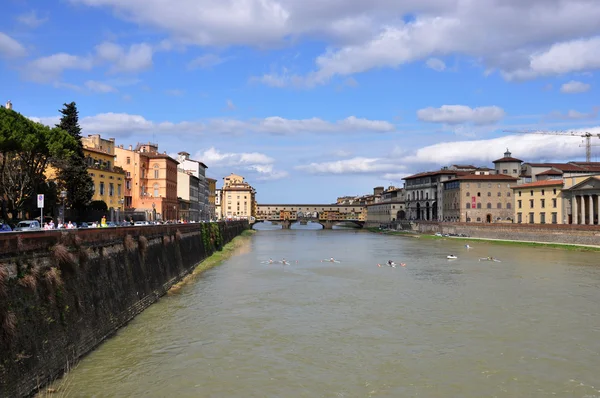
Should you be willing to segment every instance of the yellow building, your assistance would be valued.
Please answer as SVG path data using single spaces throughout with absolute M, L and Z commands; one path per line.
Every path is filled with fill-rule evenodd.
M 563 183 L 563 180 L 546 180 L 512 186 L 515 205 L 515 223 L 542 224 L 562 224 L 567 222 L 563 218 L 563 197 L 562 193 Z
M 256 216 L 256 202 L 255 198 L 256 192 L 254 188 L 244 181 L 244 177 L 232 173 L 228 176 L 224 178 L 224 184 L 222 190 L 221 210 L 223 218 L 230 219 L 249 219 Z
M 92 178 L 94 185 L 94 194 L 92 200 L 97 201 L 104 201 L 109 208 L 124 210 L 125 182 L 125 172 L 118 168 L 115 169 L 114 164 L 115 155 L 104 152 L 98 149 L 84 147 L 83 149 L 86 162 L 88 166 L 88 172 Z

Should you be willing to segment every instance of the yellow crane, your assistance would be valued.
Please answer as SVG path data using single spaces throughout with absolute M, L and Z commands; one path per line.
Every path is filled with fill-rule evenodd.
M 585 144 L 579 146 L 585 146 L 586 150 L 586 162 L 591 162 L 592 146 L 600 146 L 600 145 L 596 144 L 592 144 L 591 139 L 592 137 L 596 137 L 600 138 L 600 134 L 593 134 L 589 132 L 573 131 L 544 131 L 534 130 L 530 131 L 524 130 L 502 130 L 507 133 L 530 134 L 552 135 L 559 136 L 577 136 L 585 138 Z

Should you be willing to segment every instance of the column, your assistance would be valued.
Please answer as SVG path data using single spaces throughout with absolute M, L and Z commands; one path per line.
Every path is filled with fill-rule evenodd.
M 585 225 L 586 223 L 586 219 L 585 214 L 586 216 L 585 201 L 585 196 L 579 194 L 581 203 L 580 204 L 580 215 L 581 219 L 580 224 Z
M 571 210 L 572 218 L 572 224 L 578 224 L 578 212 L 577 197 L 578 196 L 574 195 L 572 197 L 571 203 L 572 202 Z
M 594 223 L 594 210 L 593 206 L 594 202 L 593 200 L 593 196 L 590 194 L 589 196 L 588 194 L 589 206 L 589 219 L 588 223 L 589 225 L 593 225 Z
M 597 207 L 598 221 L 598 225 L 600 225 L 600 195 L 596 195 L 597 203 Z

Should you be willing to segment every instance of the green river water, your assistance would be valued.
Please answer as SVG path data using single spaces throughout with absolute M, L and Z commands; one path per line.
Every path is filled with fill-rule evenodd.
M 460 241 L 388 236 L 353 230 L 277 230 L 261 231 L 246 239 L 236 255 L 173 295 L 162 298 L 87 357 L 55 386 L 61 396 L 80 397 L 545 397 L 600 397 L 600 254 L 541 248 L 496 245 L 480 242 L 468 251 Z M 276 260 L 286 257 L 291 265 L 264 264 L 270 257 Z M 407 267 L 377 267 L 390 259 Z M 477 261 L 489 255 L 501 259 L 500 263 Z M 341 263 L 321 262 L 333 256 Z M 447 260 L 448 253 L 458 255 L 458 260 Z

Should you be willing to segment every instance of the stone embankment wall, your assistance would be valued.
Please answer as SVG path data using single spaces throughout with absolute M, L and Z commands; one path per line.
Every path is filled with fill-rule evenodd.
M 600 226 L 575 225 L 529 224 L 493 224 L 455 223 L 419 222 L 413 224 L 413 230 L 420 233 L 465 234 L 471 237 L 492 239 L 555 243 L 564 244 L 595 245 L 600 246 Z
M 60 376 L 80 358 L 157 300 L 173 285 L 194 269 L 196 265 L 249 227 L 247 222 L 231 222 L 80 230 L 67 232 L 53 231 L 0 234 L 0 397 L 15 397 L 31 395 L 40 387 Z

